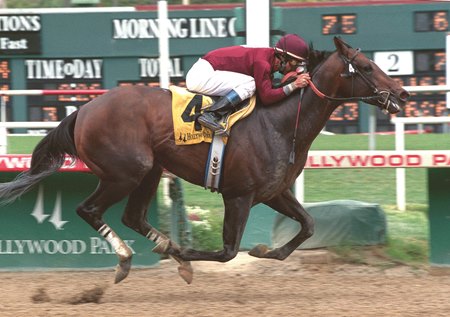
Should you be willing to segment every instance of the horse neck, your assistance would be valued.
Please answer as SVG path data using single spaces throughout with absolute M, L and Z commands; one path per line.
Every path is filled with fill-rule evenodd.
M 272 129 L 289 138 L 293 137 L 293 129 L 298 124 L 298 128 L 296 130 L 296 152 L 308 150 L 311 144 L 324 127 L 333 112 L 339 104 L 331 103 L 326 100 L 319 98 L 310 87 L 305 89 L 301 101 L 299 90 L 292 94 L 285 100 L 275 105 L 271 106 L 256 107 L 253 119 L 262 121 L 265 127 L 272 127 Z M 320 67 L 327 71 L 318 72 L 313 75 L 313 80 L 315 84 L 320 90 L 328 95 L 336 95 L 338 91 L 339 74 L 343 71 L 335 66 L 340 64 L 337 60 L 331 58 L 340 58 L 332 55 Z M 298 114 L 298 123 L 295 122 Z
M 325 126 L 331 115 L 334 111 L 341 103 L 331 102 L 325 99 L 322 99 L 315 94 L 311 88 L 306 89 L 302 100 L 299 121 L 299 128 L 297 132 L 297 138 L 303 140 L 303 146 L 310 145 Z M 339 58 L 336 53 L 327 59 L 316 73 L 312 76 L 312 80 L 317 88 L 326 95 L 331 96 L 335 96 L 339 95 L 339 90 L 340 74 L 343 70 L 336 58 Z
M 325 126 L 331 115 L 338 106 L 336 103 L 331 103 L 326 100 L 319 98 L 311 89 L 307 89 L 305 92 L 301 102 L 296 137 L 299 142 L 297 142 L 298 150 L 302 150 L 306 147 L 308 148 Z M 297 113 L 298 109 L 298 102 L 297 105 L 293 105 L 293 108 L 297 108 L 293 112 Z

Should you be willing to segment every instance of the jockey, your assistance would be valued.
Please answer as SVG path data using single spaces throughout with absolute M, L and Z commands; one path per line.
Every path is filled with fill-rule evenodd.
M 284 75 L 299 69 L 306 70 L 307 59 L 309 52 L 308 46 L 304 39 L 294 34 L 287 34 L 281 38 L 273 48 L 260 48 L 240 46 L 234 46 L 222 48 L 209 52 L 197 61 L 188 72 L 186 78 L 186 85 L 188 89 L 194 92 L 214 96 L 222 97 L 197 118 L 199 123 L 215 132 L 223 133 L 223 128 L 218 122 L 222 117 L 242 101 L 250 97 L 256 92 L 263 104 L 268 105 L 280 101 L 297 89 L 307 86 L 310 75 L 304 71 L 300 71 L 295 81 L 282 87 L 276 88 L 272 86 L 273 74 L 278 71 Z

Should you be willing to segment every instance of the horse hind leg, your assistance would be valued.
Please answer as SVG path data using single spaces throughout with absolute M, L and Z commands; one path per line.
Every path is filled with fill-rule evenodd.
M 118 202 L 128 195 L 133 190 L 137 183 L 129 180 L 125 181 L 108 181 L 101 180 L 95 192 L 77 207 L 77 214 L 96 230 L 102 236 L 109 242 L 114 249 L 119 259 L 119 263 L 116 269 L 115 283 L 118 283 L 128 276 L 131 266 L 132 251 L 120 237 L 103 221 L 102 216 L 109 207 Z
M 144 236 L 151 241 L 153 241 L 156 245 L 152 251 L 161 254 L 165 254 L 170 246 L 179 250 L 180 250 L 180 247 L 166 236 L 150 225 L 147 220 L 148 207 L 152 199 L 156 193 L 163 169 L 159 166 L 154 166 L 152 170 L 144 177 L 139 186 L 134 189 L 130 194 L 124 214 L 121 221 L 127 226 Z M 180 257 L 174 256 L 173 257 L 180 265 L 178 269 L 180 275 L 189 285 L 192 281 L 193 277 L 193 270 L 189 261 L 183 261 Z
M 286 216 L 300 223 L 301 225 L 301 230 L 291 240 L 281 247 L 271 250 L 266 245 L 258 245 L 248 252 L 251 255 L 260 258 L 269 258 L 283 260 L 289 256 L 298 246 L 312 236 L 314 231 L 314 223 L 313 219 L 304 209 L 296 199 L 291 190 L 286 190 L 286 191 L 267 202 L 265 204 Z

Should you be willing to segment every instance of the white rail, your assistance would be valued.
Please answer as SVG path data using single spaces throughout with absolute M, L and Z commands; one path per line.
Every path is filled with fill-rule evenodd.
M 390 119 L 395 126 L 395 150 L 400 153 L 405 151 L 405 142 L 404 133 L 406 124 L 435 124 L 450 123 L 450 117 L 417 117 L 407 118 L 398 117 Z M 406 210 L 406 173 L 405 168 L 396 168 L 396 196 L 397 208 L 402 211 Z
M 0 122 L 0 128 L 24 128 L 39 129 L 54 128 L 58 126 L 60 122 L 50 121 L 46 122 L 45 120 L 44 122 L 40 121 L 36 122 L 29 121 L 27 122 Z
M 0 154 L 6 154 L 7 150 L 7 128 L 36 128 L 38 129 L 55 128 L 60 122 L 6 122 L 6 101 L 5 96 L 30 95 L 99 95 L 108 91 L 105 89 L 81 89 L 79 90 L 0 90 Z
M 0 154 L 6 154 L 7 152 L 7 129 L 14 128 L 30 128 L 41 129 L 54 128 L 59 125 L 59 122 L 0 122 Z
M 432 92 L 446 92 L 450 91 L 450 86 L 444 85 L 429 85 L 425 86 L 404 86 L 403 88 L 409 92 L 412 93 Z

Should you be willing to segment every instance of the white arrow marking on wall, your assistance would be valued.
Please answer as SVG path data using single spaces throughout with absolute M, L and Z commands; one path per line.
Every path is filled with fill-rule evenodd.
M 67 221 L 62 220 L 62 210 L 61 195 L 61 191 L 58 191 L 56 197 L 54 209 L 51 217 L 49 220 L 55 227 L 58 230 L 63 230 L 63 228 L 62 228 Z
M 46 218 L 50 216 L 51 215 L 45 214 L 44 213 L 44 195 L 43 186 L 39 186 L 38 190 L 38 194 L 34 208 L 31 214 L 31 215 L 35 217 L 38 223 L 43 223 Z
M 62 220 L 62 204 L 61 191 L 57 191 L 55 203 L 53 211 L 50 219 L 49 220 L 55 227 L 58 230 L 63 230 L 63 226 L 69 221 Z M 31 215 L 34 216 L 38 223 L 43 223 L 50 215 L 44 213 L 44 189 L 42 185 L 38 188 L 38 194 L 34 208 Z

